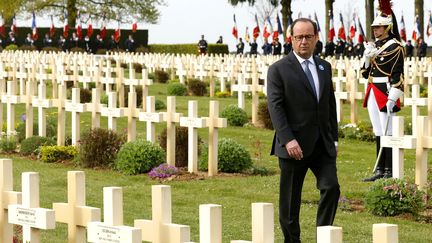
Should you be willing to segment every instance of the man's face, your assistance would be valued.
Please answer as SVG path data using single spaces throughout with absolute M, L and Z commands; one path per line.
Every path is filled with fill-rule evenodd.
M 296 53 L 301 57 L 305 59 L 307 59 L 311 56 L 312 56 L 314 49 L 318 39 L 317 35 L 314 34 L 314 29 L 312 24 L 308 22 L 307 22 L 299 21 L 301 22 L 297 22 L 293 28 L 293 48 Z
M 386 27 L 384 26 L 374 26 L 372 27 L 373 33 L 375 38 L 380 39 L 382 39 L 385 35 L 385 31 Z

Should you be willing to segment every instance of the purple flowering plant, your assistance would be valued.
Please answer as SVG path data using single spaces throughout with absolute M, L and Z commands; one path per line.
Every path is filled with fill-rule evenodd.
M 178 169 L 174 166 L 172 165 L 168 165 L 167 163 L 163 163 L 158 166 L 153 168 L 148 174 L 149 177 L 153 179 L 158 178 L 167 178 L 173 175 L 178 173 Z

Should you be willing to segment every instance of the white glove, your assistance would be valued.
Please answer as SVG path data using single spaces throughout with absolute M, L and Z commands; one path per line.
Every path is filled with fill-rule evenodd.
M 387 110 L 388 113 L 392 112 L 395 105 L 395 101 L 389 99 L 386 104 Z
M 378 50 L 375 46 L 376 45 L 372 42 L 368 42 L 364 44 L 365 48 L 364 54 L 363 52 L 364 57 L 371 58 L 375 57 L 376 54 Z

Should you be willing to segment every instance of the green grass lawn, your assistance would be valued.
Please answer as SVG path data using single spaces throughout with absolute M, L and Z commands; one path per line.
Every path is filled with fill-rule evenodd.
M 268 156 L 274 131 L 249 126 L 241 128 L 230 127 L 219 130 L 219 138 L 232 138 L 248 148 L 256 165 L 263 166 L 278 173 L 270 176 L 218 176 L 201 180 L 177 181 L 166 181 L 161 183 L 171 186 L 172 196 L 173 223 L 191 225 L 191 241 L 199 242 L 198 208 L 200 204 L 213 203 L 222 205 L 223 242 L 238 239 L 251 240 L 251 202 L 269 202 L 274 204 L 275 214 L 275 242 L 283 242 L 278 220 L 278 190 L 279 180 L 277 158 Z M 124 223 L 133 226 L 133 219 L 151 219 L 151 186 L 161 182 L 149 179 L 146 175 L 126 176 L 114 171 L 85 169 L 63 164 L 48 164 L 15 155 L 1 154 L 2 157 L 12 158 L 14 163 L 14 190 L 21 191 L 21 172 L 34 171 L 40 173 L 40 199 L 41 207 L 52 208 L 52 202 L 67 202 L 67 170 L 84 170 L 86 175 L 87 205 L 102 208 L 102 188 L 109 186 L 119 186 L 123 188 L 124 206 Z M 375 161 L 375 144 L 353 140 L 342 139 L 339 143 L 338 166 L 338 175 L 341 188 L 341 195 L 349 200 L 362 201 L 370 184 L 361 182 L 362 178 L 370 175 Z M 335 225 L 343 227 L 344 242 L 372 242 L 372 223 L 398 223 L 400 242 L 428 242 L 432 225 L 399 217 L 387 218 L 374 216 L 364 211 L 345 211 L 339 210 L 336 216 Z M 302 238 L 304 242 L 315 242 L 315 220 L 319 193 L 316 189 L 314 176 L 308 172 L 303 191 L 301 215 Z M 177 111 L 187 115 L 187 100 L 192 99 L 199 101 L 199 116 L 208 116 L 209 97 L 177 97 Z M 56 230 L 42 232 L 43 242 L 67 242 L 67 226 L 58 222 Z M 415 151 L 405 151 L 405 176 L 414 181 Z M 166 102 L 166 85 L 157 84 L 150 86 L 150 94 Z M 86 113 L 81 116 L 82 130 L 90 127 L 90 113 Z M 220 100 L 220 112 L 227 104 L 237 104 L 236 98 L 224 98 Z M 145 138 L 145 122 L 138 122 L 138 138 Z M 359 120 L 368 121 L 367 111 L 359 106 Z M 24 104 L 16 107 L 17 123 L 25 109 Z M 119 131 L 126 129 L 126 119 L 119 119 L 117 126 Z M 410 108 L 405 108 L 400 114 L 406 117 L 405 122 L 410 122 Z M 206 142 L 208 129 L 200 129 L 199 134 Z M 349 104 L 344 104 L 344 117 L 349 119 Z M 67 135 L 71 132 L 70 126 L 71 120 L 69 112 L 67 118 Z M 251 112 L 251 100 L 248 98 L 246 105 L 249 116 Z M 101 127 L 108 127 L 106 118 L 101 120 Z M 158 135 L 165 125 L 159 124 L 157 128 Z M 4 105 L 3 112 L 6 120 L 6 106 Z M 426 115 L 426 110 L 422 109 L 422 114 Z M 37 120 L 37 109 L 34 115 Z M 429 167 L 432 164 L 429 158 Z

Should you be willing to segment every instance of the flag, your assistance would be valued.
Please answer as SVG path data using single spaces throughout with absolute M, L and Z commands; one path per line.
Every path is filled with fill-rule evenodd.
M 32 14 L 33 15 L 32 24 L 32 38 L 33 40 L 37 40 L 38 38 L 37 28 L 36 23 L 36 19 L 34 11 Z
M 260 34 L 260 30 L 258 20 L 257 14 L 255 14 L 255 19 L 256 25 L 253 30 L 253 36 L 255 39 L 258 38 L 259 34 Z
M 54 37 L 55 33 L 55 28 L 52 14 L 51 17 L 51 24 L 49 32 L 50 37 Z
M 335 34 L 334 23 L 333 18 L 333 14 L 331 13 L 330 12 L 329 28 L 329 40 L 332 41 L 334 40 Z
M 235 38 L 238 39 L 238 31 L 236 21 L 235 14 L 233 15 L 234 25 L 232 29 L 232 33 Z
M 245 35 L 244 38 L 246 42 L 250 42 L 250 37 L 248 27 L 246 27 Z
M 266 19 L 266 20 L 263 32 L 263 37 L 267 39 L 271 34 L 272 32 L 273 34 L 273 30 L 271 22 L 269 16 Z
M 413 41 L 417 41 L 417 39 L 421 36 L 420 31 L 420 26 L 419 19 L 418 15 L 416 15 L 414 24 L 414 28 L 412 34 L 412 39 Z
M 134 21 L 132 25 L 132 31 L 134 34 L 137 30 L 137 21 L 135 18 Z
M 401 28 L 400 32 L 400 36 L 403 41 L 406 42 L 407 40 L 405 25 L 404 18 L 402 14 L 400 24 Z
M 279 17 L 277 13 L 276 21 L 277 23 L 277 28 L 278 29 L 274 30 L 273 35 L 273 39 L 274 39 L 278 38 L 280 34 L 284 34 L 283 33 L 281 22 Z
M 89 20 L 89 23 L 87 29 L 87 37 L 91 38 L 90 37 L 92 36 L 93 32 L 92 22 L 90 18 Z
M 343 39 L 341 40 L 346 40 L 346 36 L 344 27 L 343 18 L 342 14 L 340 12 L 340 26 L 338 30 L 338 38 Z
M 105 23 L 106 19 L 105 15 L 104 13 L 103 17 L 100 30 L 100 37 L 103 39 L 105 39 L 106 35 L 106 21 Z
M 321 32 L 319 23 L 316 12 L 314 13 L 314 17 L 317 27 L 317 31 L 319 34 L 320 30 Z
M 77 16 L 76 29 L 77 35 L 79 39 L 82 39 L 83 34 L 82 33 L 82 27 L 80 17 L 80 15 L 79 10 Z
M 358 19 L 358 25 L 359 29 L 358 38 L 358 43 L 363 43 L 365 38 L 365 36 L 363 28 L 360 21 L 359 16 Z
M 291 29 L 292 25 L 293 21 L 292 22 L 291 16 L 288 16 L 287 24 L 286 37 L 286 42 L 291 42 L 291 34 L 292 36 Z
M 350 26 L 349 35 L 352 40 L 355 38 L 356 34 L 356 24 L 355 15 L 357 14 L 354 14 L 353 17 L 352 22 Z
M 4 21 L 1 15 L 0 17 L 0 34 L 2 37 L 6 37 L 6 30 Z
M 64 22 L 63 33 L 63 37 L 66 38 L 68 37 L 69 32 L 68 17 L 67 13 L 65 11 L 64 18 Z
M 11 33 L 12 31 L 15 35 L 17 32 L 16 18 L 14 14 L 12 21 L 11 29 Z
M 429 19 L 426 30 L 427 32 L 427 33 L 428 38 L 431 34 L 432 36 L 432 13 L 430 10 L 429 12 Z
M 120 22 L 118 20 L 118 24 L 116 29 L 115 30 L 114 35 L 114 39 L 117 44 L 120 40 L 121 34 L 120 26 Z

